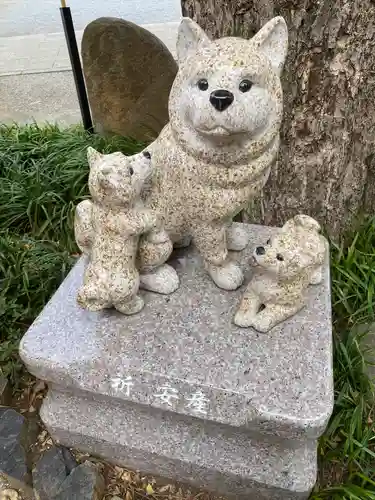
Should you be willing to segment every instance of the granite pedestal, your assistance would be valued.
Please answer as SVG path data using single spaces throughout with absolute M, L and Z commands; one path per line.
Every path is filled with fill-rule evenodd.
M 24 337 L 20 349 L 21 356 L 30 372 L 49 383 L 49 392 L 41 411 L 41 417 L 54 438 L 62 443 L 132 468 L 184 482 L 239 499 L 276 500 L 307 499 L 316 479 L 317 439 L 324 431 L 332 410 L 333 398 L 330 286 L 328 255 L 322 284 L 309 288 L 308 305 L 293 318 L 265 334 L 234 326 L 232 320 L 243 289 L 231 293 L 218 289 L 204 271 L 199 257 L 193 248 L 178 253 L 172 261 L 181 279 L 181 287 L 171 296 L 143 293 L 147 305 L 140 314 L 128 318 L 115 311 L 91 313 L 79 308 L 75 300 L 84 269 L 84 259 L 80 260 Z M 251 274 L 249 260 L 255 246 L 265 242 L 278 229 L 248 225 L 251 241 L 245 252 L 231 255 Z

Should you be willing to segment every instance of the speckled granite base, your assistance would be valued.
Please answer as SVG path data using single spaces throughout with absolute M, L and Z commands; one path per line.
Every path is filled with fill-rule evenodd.
M 24 337 L 19 351 L 30 372 L 51 384 L 52 392 L 43 409 L 43 418 L 54 434 L 64 441 L 140 469 L 184 481 L 194 475 L 197 484 L 209 486 L 234 478 L 229 489 L 219 486 L 219 491 L 242 495 L 242 473 L 248 499 L 252 483 L 258 499 L 261 491 L 271 485 L 278 490 L 290 489 L 284 496 L 265 496 L 261 498 L 307 498 L 315 473 L 315 457 L 316 439 L 322 434 L 332 411 L 333 395 L 329 270 L 326 264 L 323 283 L 309 289 L 306 309 L 264 335 L 234 326 L 232 320 L 243 290 L 229 292 L 218 289 L 204 272 L 197 254 L 191 249 L 177 256 L 174 263 L 181 280 L 181 287 L 169 297 L 144 292 L 145 308 L 138 316 L 125 317 L 114 311 L 92 313 L 79 309 L 74 299 L 82 279 L 84 261 L 79 262 Z M 265 242 L 275 229 L 247 225 L 252 236 L 250 246 L 244 253 L 232 255 L 245 267 L 255 246 Z M 275 485 L 276 465 L 285 459 L 290 465 L 295 464 L 293 484 L 286 483 Z M 278 452 L 263 452 L 266 442 L 282 446 Z M 168 435 L 169 430 L 174 439 L 162 445 L 162 434 Z M 152 437 L 142 440 L 138 437 L 147 427 Z M 211 433 L 210 445 L 202 440 L 206 433 Z M 222 458 L 224 448 L 230 450 L 230 459 Z M 261 464 L 267 472 L 260 476 L 256 469 Z M 175 453 L 164 451 L 163 446 L 175 447 Z M 89 403 L 85 397 L 95 397 L 98 403 Z M 244 442 L 249 456 L 244 460 Z M 254 463 L 252 447 L 259 458 Z M 307 448 L 311 451 L 301 459 Z M 300 481 L 303 486 L 293 488 Z M 250 436 L 256 437 L 252 445 Z M 61 390 L 67 391 L 64 398 Z

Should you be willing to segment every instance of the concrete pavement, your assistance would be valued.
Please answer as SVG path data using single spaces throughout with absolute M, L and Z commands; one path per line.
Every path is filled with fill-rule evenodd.
M 80 115 L 66 42 L 63 33 L 52 33 L 24 36 L 0 37 L 0 122 L 28 122 L 34 120 L 41 122 L 46 121 L 67 124 L 80 122 Z M 178 21 L 160 24 L 143 25 L 161 39 L 174 55 Z M 80 47 L 83 32 L 79 30 L 76 34 L 78 43 Z
M 108 0 L 104 1 L 96 0 L 66 0 L 67 5 L 71 8 L 74 24 L 76 30 L 83 30 L 88 23 L 97 18 L 105 16 L 116 17 L 128 20 L 140 25 L 151 23 L 164 23 L 178 20 L 181 15 L 181 0 L 161 0 L 157 1 L 151 0 Z M 59 9 L 61 0 L 0 0 L 0 36 L 6 37 L 24 35 L 31 35 L 45 33 L 54 33 L 62 31 L 61 17 Z
M 5 76 L 19 74 L 39 73 L 70 70 L 71 68 L 64 33 L 56 33 L 42 34 L 23 36 L 0 37 L 0 76 Z M 160 38 L 173 54 L 175 51 L 175 44 L 178 22 L 172 22 L 160 24 L 148 24 L 143 26 Z M 83 31 L 76 31 L 77 42 L 80 48 Z

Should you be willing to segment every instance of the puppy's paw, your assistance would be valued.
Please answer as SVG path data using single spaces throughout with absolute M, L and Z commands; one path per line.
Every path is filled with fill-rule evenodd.
M 155 213 L 151 212 L 152 211 L 145 210 L 143 214 L 144 222 L 144 227 L 147 229 L 145 230 L 150 229 L 156 233 L 157 232 L 155 228 L 156 228 L 158 223 L 158 219 Z
M 275 326 L 275 324 L 271 317 L 260 314 L 257 314 L 256 316 L 252 318 L 251 325 L 255 330 L 262 333 L 266 333 L 270 330 Z
M 320 267 L 316 269 L 315 269 L 311 275 L 310 278 L 309 284 L 313 285 L 317 285 L 321 283 L 323 279 L 323 277 L 322 268 Z
M 79 291 L 77 295 L 77 302 L 79 306 L 92 312 L 96 312 L 104 309 L 109 307 L 109 303 L 101 298 L 99 292 L 97 295 L 90 287 L 82 286 Z
M 227 246 L 228 250 L 235 251 L 241 251 L 246 248 L 249 241 L 249 235 L 245 228 L 240 225 L 236 225 L 232 224 L 227 230 Z
M 240 327 L 245 328 L 252 326 L 253 316 L 247 311 L 238 310 L 235 315 L 234 320 L 234 324 Z
M 115 306 L 116 309 L 123 314 L 127 315 L 131 315 L 135 314 L 139 312 L 143 309 L 144 305 L 144 301 L 141 296 L 136 296 L 131 300 L 126 302 L 120 303 L 116 303 Z
M 169 237 L 167 231 L 163 230 L 158 231 L 154 230 L 149 233 L 147 238 L 150 243 L 157 244 L 161 244 L 165 243 L 169 241 Z

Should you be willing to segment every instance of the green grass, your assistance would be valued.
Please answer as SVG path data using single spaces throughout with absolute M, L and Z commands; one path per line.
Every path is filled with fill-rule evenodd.
M 338 500 L 375 500 L 375 441 L 374 384 L 369 375 L 369 367 L 374 361 L 370 337 L 375 330 L 374 304 L 375 274 L 375 217 L 365 218 L 357 231 L 342 238 L 346 242 L 340 245 L 331 242 L 331 265 L 332 299 L 334 326 L 334 360 L 335 404 L 333 414 L 324 436 L 320 440 L 319 452 L 321 465 L 319 481 L 311 500 L 327 499 Z M 372 344 L 375 345 L 375 333 Z
M 359 323 L 366 323 L 375 321 L 375 313 L 374 309 L 375 299 L 374 295 L 375 289 L 375 217 L 366 219 L 356 233 L 345 237 L 346 246 L 331 244 L 333 310 L 336 322 L 343 321 L 343 325 L 350 326 Z
M 87 196 L 87 174 L 86 147 L 90 145 L 103 152 L 122 151 L 130 155 L 140 150 L 143 145 L 121 138 L 104 139 L 86 134 L 79 128 L 62 130 L 52 126 L 42 128 L 32 125 L 23 127 L 0 127 L 0 317 L 1 331 L 0 364 L 16 387 L 22 368 L 16 353 L 19 339 L 61 282 L 76 259 L 77 250 L 73 236 L 73 215 L 76 204 Z M 334 412 L 328 427 L 319 444 L 320 469 L 318 483 L 310 499 L 355 500 L 375 499 L 375 472 L 374 387 L 369 377 L 367 364 L 371 353 L 366 346 L 368 325 L 374 324 L 375 256 L 375 218 L 365 219 L 356 233 L 346 235 L 344 245 L 331 244 L 332 296 L 334 324 L 334 357 L 335 403 Z

